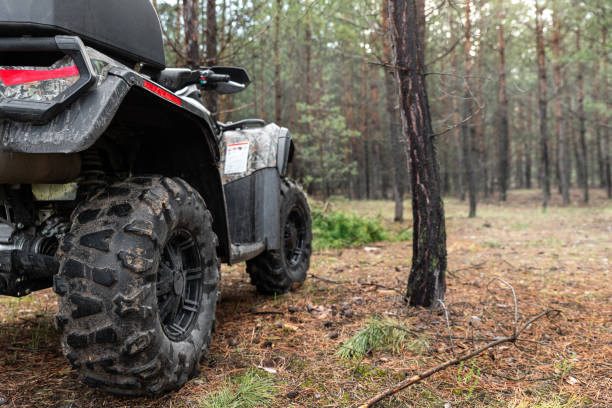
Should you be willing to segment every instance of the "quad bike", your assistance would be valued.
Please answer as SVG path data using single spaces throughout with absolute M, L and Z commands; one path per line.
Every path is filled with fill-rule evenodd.
M 311 253 L 311 215 L 303 192 L 286 175 L 295 150 L 288 130 L 256 119 L 227 124 L 216 122 L 201 102 L 201 90 L 229 94 L 243 90 L 251 83 L 245 69 L 226 67 L 194 69 L 166 68 L 162 32 L 157 14 L 148 0 L 0 0 L 0 294 L 19 297 L 52 286 L 60 299 L 56 322 L 64 354 L 86 384 L 119 395 L 159 395 L 179 388 L 198 373 L 200 358 L 207 352 L 214 326 L 221 262 L 232 264 L 245 261 L 253 284 L 263 293 L 283 293 L 305 280 Z

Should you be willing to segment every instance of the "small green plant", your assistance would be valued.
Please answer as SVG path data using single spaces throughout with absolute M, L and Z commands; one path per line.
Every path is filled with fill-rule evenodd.
M 398 242 L 411 241 L 413 238 L 413 230 L 410 228 L 406 228 L 408 229 L 403 229 L 397 233 L 396 233 L 392 236 L 390 240 L 394 242 Z
M 575 361 L 575 356 L 573 353 L 572 356 L 569 360 L 565 359 L 559 362 L 555 363 L 555 373 L 557 374 L 558 378 L 562 379 L 566 377 L 571 372 L 574 367 Z
M 268 406 L 273 397 L 273 382 L 269 377 L 255 370 L 251 369 L 241 376 L 235 378 L 227 384 L 224 388 L 217 392 L 200 401 L 199 408 L 251 408 L 261 406 Z
M 415 352 L 420 353 L 427 347 L 427 341 L 423 338 L 414 338 L 403 323 L 397 320 L 388 318 L 383 319 L 375 317 L 368 320 L 365 327 L 344 343 L 340 348 L 337 353 L 339 357 L 347 359 L 361 358 L 368 352 L 376 350 L 390 350 L 398 353 L 403 346 Z
M 465 391 L 462 389 L 455 389 L 454 392 L 458 394 L 464 393 L 466 399 L 469 399 L 472 395 L 475 388 L 478 384 L 480 380 L 480 368 L 476 364 L 476 360 L 472 358 L 472 363 L 470 368 L 466 369 L 464 366 L 464 362 L 461 362 L 458 368 L 457 375 L 457 382 L 460 386 L 469 388 Z
M 482 243 L 482 246 L 488 248 L 499 248 L 503 245 L 498 241 L 494 240 L 487 240 Z
M 574 395 L 557 395 L 550 399 L 544 399 L 537 401 L 532 401 L 524 400 L 510 403 L 507 408 L 577 408 L 585 406 L 585 401 L 583 401 Z
M 337 211 L 325 214 L 315 210 L 312 214 L 313 246 L 315 250 L 328 249 L 337 249 L 368 244 L 369 243 L 387 240 L 389 238 L 388 234 L 383 227 L 380 219 L 369 219 L 346 213 Z

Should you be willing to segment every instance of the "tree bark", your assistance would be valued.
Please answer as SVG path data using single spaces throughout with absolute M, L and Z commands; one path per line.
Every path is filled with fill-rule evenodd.
M 485 112 L 484 108 L 479 110 L 475 117 L 474 129 L 477 148 L 476 152 L 478 160 L 478 171 L 480 179 L 479 182 L 483 189 L 484 197 L 489 197 L 488 183 L 489 175 L 487 164 L 488 159 L 486 139 L 484 128 L 484 118 Z M 484 40 L 481 38 L 479 42 L 477 62 L 477 70 L 476 97 L 480 104 L 484 100 L 483 95 L 483 61 L 485 54 Z M 479 29 L 481 33 L 485 33 L 484 20 L 482 17 L 479 21 Z M 486 0 L 480 0 L 480 7 L 482 8 Z
M 371 199 L 370 178 L 370 136 L 368 130 L 368 123 L 369 119 L 368 108 L 369 104 L 365 101 L 368 101 L 368 67 L 365 61 L 365 49 L 363 50 L 364 56 L 364 60 L 362 64 L 361 75 L 361 107 L 360 111 L 361 121 L 361 135 L 363 142 L 363 155 L 361 159 L 363 160 L 363 166 L 360 166 L 363 172 L 363 176 L 364 188 L 366 199 Z
M 266 51 L 267 44 L 263 35 L 260 41 L 260 43 L 259 66 L 259 94 L 260 100 L 259 104 L 260 108 L 260 118 L 264 120 L 267 116 L 266 105 L 266 101 L 267 97 L 266 92 L 265 69 Z
M 548 118 L 547 111 L 548 107 L 546 61 L 544 38 L 544 25 L 543 16 L 544 6 L 540 7 L 537 0 L 535 5 L 536 9 L 536 42 L 538 81 L 538 102 L 540 118 L 539 119 L 540 123 L 539 127 L 540 135 L 540 152 L 541 180 L 543 192 L 543 207 L 546 208 L 550 197 L 550 172 L 548 146 L 548 129 L 547 122 Z
M 579 147 L 579 153 L 577 157 L 580 170 L 581 180 L 581 186 L 583 190 L 583 201 L 588 204 L 589 198 L 589 186 L 588 157 L 586 138 L 586 120 L 584 108 L 584 64 L 580 58 L 579 60 L 577 70 L 578 96 L 577 94 L 578 101 L 579 133 L 578 139 Z M 581 32 L 579 28 L 576 33 L 576 49 L 579 55 L 581 52 Z
M 605 108 L 603 122 L 603 160 L 604 170 L 603 174 L 604 178 L 604 183 L 608 199 L 612 199 L 612 166 L 610 154 L 611 147 L 610 136 L 610 120 L 609 116 L 610 108 L 610 103 L 608 85 L 608 54 L 606 50 L 610 50 L 607 46 L 607 25 L 602 25 L 602 48 L 603 52 L 602 59 L 602 95 Z
M 389 122 L 388 137 L 389 143 L 391 147 L 392 160 L 393 164 L 392 175 L 393 197 L 395 205 L 394 218 L 394 222 L 402 222 L 404 206 L 403 202 L 404 190 L 404 185 L 402 175 L 402 167 L 406 165 L 405 154 L 405 149 L 402 145 L 401 134 L 400 130 L 397 125 L 397 115 L 395 107 L 397 103 L 397 91 L 394 85 L 394 70 L 389 70 L 385 69 L 386 107 Z M 387 0 L 383 0 L 382 20 L 383 38 L 383 57 L 386 63 L 391 64 L 392 60 L 391 43 L 389 21 L 389 4 Z
M 473 104 L 472 99 L 472 93 L 470 89 L 470 80 L 472 67 L 471 54 L 471 17 L 470 0 L 466 0 L 465 11 L 466 20 L 465 23 L 465 45 L 464 52 L 465 64 L 464 87 L 463 119 L 462 130 L 462 142 L 465 173 L 468 188 L 469 204 L 469 217 L 472 218 L 476 216 L 476 183 L 473 166 L 474 162 L 473 157 L 473 150 L 472 123 L 468 118 L 472 111 Z
M 499 133 L 500 137 L 499 148 L 499 189 L 501 201 L 506 201 L 509 175 L 509 135 L 508 112 L 508 101 L 506 87 L 505 58 L 505 51 L 504 30 L 503 23 L 504 19 L 503 10 L 503 2 L 500 1 L 498 9 L 498 28 L 497 32 L 498 38 L 499 68 L 499 90 L 498 94 L 499 108 Z
M 277 0 L 276 14 L 275 19 L 274 47 L 275 59 L 275 120 L 278 125 L 282 122 L 282 86 L 281 77 L 280 54 L 280 47 L 279 43 L 280 39 L 280 17 L 283 6 L 282 0 Z
M 533 123 L 532 96 L 530 93 L 527 97 L 527 133 L 525 139 L 525 150 L 524 148 L 525 156 L 525 186 L 528 190 L 532 188 L 532 155 L 531 150 L 532 144 L 531 142 L 534 134 L 533 129 Z
M 183 0 L 183 15 L 185 30 L 185 40 L 186 54 L 188 59 L 187 63 L 193 68 L 200 66 L 199 43 L 199 25 L 198 0 Z
M 453 88 L 453 99 L 452 103 L 453 107 L 453 138 L 455 145 L 456 159 L 457 161 L 454 172 L 455 178 L 455 188 L 459 198 L 461 201 L 465 201 L 465 186 L 463 156 L 463 150 L 461 146 L 460 133 L 460 129 L 459 124 L 461 120 L 459 111 L 458 94 L 458 85 L 457 52 L 453 49 L 450 56 L 451 58 L 450 64 L 452 68 Z M 455 42 L 454 33 L 455 31 L 451 12 L 449 15 L 450 41 L 453 45 Z
M 217 46 L 218 30 L 216 12 L 216 0 L 207 0 L 206 16 L 207 22 L 206 51 L 206 65 L 211 67 L 216 65 L 218 56 L 217 51 Z M 206 92 L 206 100 L 207 106 L 211 113 L 215 116 L 218 114 L 218 96 L 216 92 Z
M 396 76 L 404 136 L 407 144 L 412 192 L 413 224 L 413 251 L 412 266 L 408 283 L 407 294 L 410 304 L 428 307 L 436 306 L 439 300 L 444 298 L 446 287 L 445 274 L 447 265 L 446 254 L 446 238 L 444 212 L 439 186 L 439 172 L 434 143 L 425 79 L 423 72 L 424 62 L 421 58 L 417 19 L 418 15 L 416 0 L 389 0 L 389 9 L 394 61 L 396 68 Z
M 563 114 L 562 103 L 562 95 L 563 81 L 560 62 L 561 54 L 561 31 L 558 10 L 556 7 L 553 11 L 553 27 L 552 48 L 555 59 L 553 64 L 555 91 L 556 89 L 556 105 L 555 109 L 556 117 L 557 151 L 557 165 L 559 177 L 559 184 L 564 205 L 568 205 L 570 201 L 569 192 L 569 177 L 568 173 L 569 165 L 567 158 L 567 147 L 566 132 Z

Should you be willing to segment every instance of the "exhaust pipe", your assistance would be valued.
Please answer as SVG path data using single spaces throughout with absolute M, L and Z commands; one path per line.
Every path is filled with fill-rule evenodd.
M 34 154 L 20 153 L 0 152 L 0 184 L 60 184 L 72 181 L 79 176 L 81 169 L 81 161 L 80 154 L 76 153 L 68 154 Z

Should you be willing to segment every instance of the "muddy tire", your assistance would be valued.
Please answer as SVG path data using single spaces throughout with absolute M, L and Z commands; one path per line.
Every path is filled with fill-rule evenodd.
M 250 276 L 252 284 L 256 286 L 258 291 L 265 294 L 282 294 L 288 292 L 291 288 L 304 282 L 306 278 L 310 263 L 310 258 L 312 251 L 312 224 L 310 210 L 305 195 L 295 182 L 285 179 L 281 183 L 281 216 L 280 220 L 281 230 L 281 250 L 269 250 L 247 262 L 247 271 Z
M 60 244 L 60 269 L 54 280 L 54 290 L 59 296 L 59 312 L 56 318 L 57 328 L 64 332 L 61 341 L 64 354 L 86 384 L 110 393 L 134 396 L 154 396 L 178 389 L 199 372 L 200 357 L 208 351 L 214 322 L 220 272 L 216 254 L 217 238 L 212 229 L 212 217 L 199 194 L 183 180 L 159 177 L 138 177 L 112 186 L 78 207 L 73 214 L 71 230 Z

